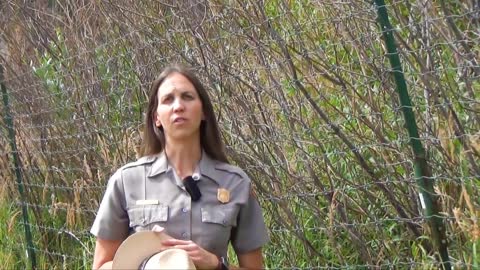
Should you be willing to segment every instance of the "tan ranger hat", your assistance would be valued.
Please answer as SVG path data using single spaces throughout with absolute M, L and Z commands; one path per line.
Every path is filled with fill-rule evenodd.
M 172 249 L 163 250 L 164 246 L 160 243 L 163 241 L 172 238 L 164 232 L 142 231 L 133 234 L 124 241 L 122 243 L 115 254 L 112 265 L 112 269 L 187 269 L 196 269 L 194 263 L 189 257 L 186 251 L 179 249 Z

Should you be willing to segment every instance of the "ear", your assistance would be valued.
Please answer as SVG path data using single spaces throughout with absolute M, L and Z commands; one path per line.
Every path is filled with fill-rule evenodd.
M 161 127 L 161 123 L 159 118 L 156 112 L 154 112 L 154 117 L 153 115 L 155 125 L 160 128 Z

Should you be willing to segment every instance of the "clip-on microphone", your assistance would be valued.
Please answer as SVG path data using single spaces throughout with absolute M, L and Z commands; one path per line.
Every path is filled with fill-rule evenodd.
M 185 178 L 184 177 L 183 182 L 187 192 L 190 194 L 192 201 L 196 202 L 197 201 L 200 199 L 201 195 L 201 193 L 198 187 L 196 182 L 193 178 L 192 176 L 189 176 Z

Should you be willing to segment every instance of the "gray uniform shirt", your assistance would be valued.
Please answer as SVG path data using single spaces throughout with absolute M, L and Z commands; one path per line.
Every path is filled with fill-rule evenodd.
M 134 232 L 145 230 L 151 230 L 156 224 L 165 228 L 167 233 L 177 239 L 191 240 L 205 249 L 219 256 L 227 257 L 227 246 L 230 241 L 237 254 L 241 254 L 263 246 L 268 240 L 268 235 L 260 206 L 251 191 L 251 182 L 247 175 L 238 167 L 211 159 L 204 151 L 193 177 L 196 181 L 202 195 L 199 201 L 193 202 L 186 190 L 181 179 L 177 176 L 174 169 L 168 165 L 167 159 L 164 153 L 154 156 L 144 157 L 119 169 L 110 179 L 91 231 L 98 238 L 110 240 L 122 240 Z M 218 200 L 217 193 L 220 188 L 228 190 L 230 194 L 230 200 L 224 204 Z

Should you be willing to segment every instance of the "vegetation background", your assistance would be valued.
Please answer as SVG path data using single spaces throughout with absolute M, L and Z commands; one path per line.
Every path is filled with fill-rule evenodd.
M 413 170 L 413 156 L 377 18 L 376 6 L 371 1 L 241 0 L 130 1 L 56 0 L 23 1 L 7 0 L 0 3 L 0 64 L 4 70 L 4 82 L 16 137 L 9 137 L 5 104 L 1 104 L 0 161 L 0 267 L 24 269 L 32 262 L 24 256 L 27 244 L 21 206 L 28 207 L 28 225 L 31 230 L 37 267 L 43 269 L 78 269 L 91 267 L 94 240 L 88 232 L 109 177 L 115 169 L 137 157 L 141 151 L 141 122 L 149 84 L 166 64 L 178 62 L 193 66 L 210 91 L 232 162 L 244 168 L 254 181 L 257 195 L 264 209 L 272 241 L 265 249 L 266 266 L 270 268 L 438 268 L 438 261 L 422 211 Z M 479 101 L 480 5 L 479 1 L 427 0 L 392 0 L 386 5 L 395 33 L 395 38 L 429 166 L 446 232 L 450 260 L 455 267 L 472 269 L 479 266 L 480 105 Z M 25 195 L 20 195 L 15 168 L 21 172 Z M 19 155 L 21 164 L 12 163 L 14 153 Z

